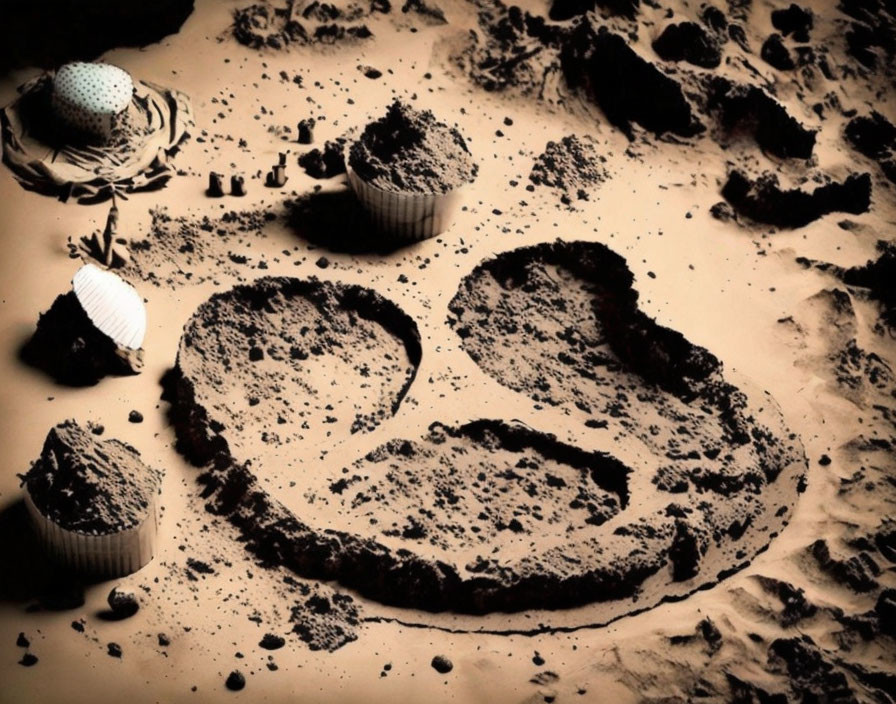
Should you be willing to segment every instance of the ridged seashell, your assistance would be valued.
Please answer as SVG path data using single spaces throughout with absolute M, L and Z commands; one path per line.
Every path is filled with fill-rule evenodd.
M 143 301 L 136 289 L 115 274 L 88 263 L 76 272 L 72 283 L 76 298 L 96 328 L 109 337 L 119 346 L 138 350 L 142 345 L 146 330 L 146 313 Z
M 107 137 L 112 133 L 116 119 L 130 104 L 134 91 L 134 84 L 129 74 L 121 68 L 108 64 L 98 63 L 73 62 L 63 65 L 56 73 L 53 80 L 52 105 L 57 115 L 73 127 L 101 137 Z

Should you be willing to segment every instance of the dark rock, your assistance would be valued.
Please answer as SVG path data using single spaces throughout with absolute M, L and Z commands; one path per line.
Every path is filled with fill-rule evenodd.
M 701 133 L 705 128 L 696 116 L 679 83 L 665 74 L 631 48 L 622 36 L 612 33 L 604 27 L 596 29 L 588 22 L 582 22 L 572 32 L 561 53 L 561 63 L 568 82 L 572 87 L 582 87 L 589 93 L 611 123 L 633 140 L 632 122 L 659 136 L 667 132 L 686 137 Z
M 410 12 L 413 12 L 421 17 L 429 23 L 435 25 L 446 24 L 447 21 L 441 8 L 428 3 L 423 0 L 406 0 L 401 8 L 401 12 L 406 14 Z
M 741 24 L 731 23 L 728 27 L 728 34 L 729 38 L 740 46 L 746 53 L 752 53 L 748 42 L 745 30 Z
M 167 635 L 163 633 L 159 633 L 157 637 L 159 647 L 168 647 L 170 644 L 170 640 Z
M 239 670 L 233 670 L 228 676 L 224 685 L 231 691 L 238 691 L 243 689 L 246 683 L 244 675 Z
M 876 578 L 881 572 L 879 567 L 869 554 L 863 551 L 844 560 L 839 560 L 832 557 L 829 547 L 824 539 L 818 539 L 810 548 L 811 553 L 818 563 L 821 569 L 829 574 L 838 582 L 848 586 L 857 592 L 867 592 L 877 588 L 878 584 Z
M 307 118 L 298 122 L 297 129 L 297 141 L 301 144 L 311 144 L 314 140 L 313 131 L 317 121 L 313 118 Z
M 802 8 L 793 3 L 786 9 L 774 10 L 771 14 L 772 25 L 785 36 L 793 35 L 794 41 L 809 42 L 809 32 L 813 27 L 813 15 L 811 10 Z
M 728 22 L 724 12 L 714 6 L 706 3 L 701 10 L 700 17 L 704 24 L 717 33 L 721 34 L 727 31 L 728 26 Z
M 281 648 L 285 645 L 285 639 L 282 637 L 267 632 L 259 643 L 260 647 L 267 650 L 275 650 Z
M 209 172 L 208 186 L 206 192 L 207 197 L 219 198 L 224 196 L 224 178 L 222 174 L 215 172 Z
M 867 116 L 857 116 L 848 123 L 845 129 L 845 135 L 848 142 L 858 151 L 868 157 L 877 161 L 883 172 L 891 182 L 896 183 L 896 127 L 878 112 L 873 111 Z
M 718 40 L 697 24 L 692 22 L 683 22 L 676 24 L 669 24 L 653 42 L 652 47 L 661 58 L 668 61 L 684 61 L 705 68 L 714 68 L 720 65 L 721 59 L 721 48 Z
M 727 222 L 736 218 L 736 214 L 729 204 L 723 201 L 720 201 L 711 206 L 710 211 L 711 216 L 723 222 Z
M 787 627 L 794 625 L 804 619 L 811 617 L 817 613 L 817 607 L 806 599 L 804 590 L 794 586 L 787 582 L 763 576 L 757 576 L 758 582 L 766 592 L 773 594 L 781 601 L 783 608 L 778 617 L 782 626 Z
M 437 655 L 432 658 L 431 667 L 441 674 L 446 674 L 452 671 L 453 667 L 453 663 L 446 657 L 441 655 Z
M 246 196 L 246 188 L 244 175 L 232 175 L 230 185 L 231 191 L 231 195 L 238 197 Z
M 738 213 L 758 222 L 786 228 L 797 228 L 802 227 L 827 214 L 836 211 L 857 214 L 866 212 L 870 206 L 871 182 L 869 174 L 853 174 L 841 183 L 834 182 L 816 187 L 811 193 L 799 189 L 783 190 L 779 187 L 777 176 L 768 172 L 752 182 L 745 174 L 735 170 L 730 175 L 721 193 Z
M 791 687 L 797 695 L 797 700 L 805 702 L 828 702 L 841 704 L 854 703 L 858 701 L 850 688 L 845 675 L 824 658 L 823 654 L 808 635 L 801 638 L 777 639 L 769 647 L 769 662 L 777 660 L 783 663 L 790 680 Z
M 38 658 L 34 655 L 30 653 L 25 653 L 21 659 L 18 664 L 19 664 L 25 667 L 31 667 L 38 662 Z
M 144 419 L 143 414 L 136 410 L 131 410 L 128 417 L 129 422 L 137 424 L 142 423 Z
M 885 589 L 880 594 L 876 603 L 874 611 L 877 616 L 880 630 L 888 635 L 896 637 L 896 589 Z
M 736 84 L 717 76 L 710 83 L 707 95 L 707 109 L 718 116 L 721 126 L 728 131 L 739 130 L 749 131 L 761 148 L 781 158 L 811 158 L 816 138 L 815 131 L 804 128 L 796 119 L 789 115 L 783 106 L 758 87 Z
M 896 521 L 889 519 L 883 522 L 874 537 L 874 543 L 881 555 L 890 562 L 896 564 Z
M 26 648 L 26 649 L 30 647 L 30 643 L 29 639 L 25 635 L 25 634 L 20 632 L 17 638 L 16 643 L 17 647 Z
M 883 58 L 888 67 L 892 67 L 892 63 L 896 49 L 896 8 L 887 0 L 841 0 L 838 9 L 856 20 L 849 25 L 849 29 L 845 34 L 848 52 L 867 69 L 877 70 L 879 58 Z
M 110 592 L 107 600 L 112 613 L 119 618 L 125 618 L 135 615 L 139 609 L 139 602 L 135 592 L 115 587 Z
M 107 652 L 109 656 L 117 658 L 121 658 L 123 653 L 122 649 L 120 645 L 114 642 L 107 643 Z
M 344 142 L 340 140 L 326 141 L 323 149 L 314 149 L 300 156 L 298 162 L 308 175 L 316 179 L 324 179 L 345 173 Z
M 761 58 L 770 65 L 779 70 L 790 70 L 794 69 L 796 65 L 788 49 L 783 43 L 781 35 L 777 34 L 771 34 L 763 44 L 760 53 Z
M 675 533 L 669 553 L 669 557 L 672 565 L 673 577 L 674 581 L 684 581 L 695 577 L 699 572 L 701 560 L 708 547 L 708 539 L 686 521 L 678 519 L 675 524 Z
M 725 674 L 729 686 L 731 698 L 727 701 L 738 704 L 751 704 L 756 701 L 762 704 L 789 704 L 788 696 L 782 693 L 772 693 L 755 683 L 744 681 L 730 673 L 726 672 Z
M 556 21 L 566 20 L 584 15 L 598 7 L 603 8 L 613 14 L 631 18 L 637 14 L 640 4 L 640 0 L 554 0 L 549 11 L 549 18 Z
M 868 290 L 868 295 L 882 304 L 883 308 L 882 320 L 891 328 L 896 327 L 896 287 L 892 284 L 896 277 L 896 243 L 880 239 L 877 244 L 879 255 L 862 266 L 852 267 L 841 272 L 840 276 L 843 282 L 851 286 L 863 287 Z

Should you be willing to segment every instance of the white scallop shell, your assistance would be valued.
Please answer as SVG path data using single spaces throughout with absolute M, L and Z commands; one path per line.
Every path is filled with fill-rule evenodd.
M 136 289 L 115 274 L 88 263 L 76 272 L 72 282 L 74 292 L 80 304 L 96 328 L 109 337 L 120 346 L 135 350 L 141 348 L 146 330 L 146 310 L 142 299 Z

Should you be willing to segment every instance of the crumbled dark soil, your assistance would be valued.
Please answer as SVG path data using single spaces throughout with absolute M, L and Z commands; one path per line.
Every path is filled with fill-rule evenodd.
M 569 135 L 556 142 L 552 141 L 548 142 L 543 153 L 536 157 L 528 179 L 535 185 L 543 185 L 559 191 L 568 201 L 575 199 L 586 200 L 591 192 L 610 176 L 603 165 L 607 159 L 600 154 L 592 138 Z
M 832 182 L 817 186 L 811 191 L 781 188 L 777 176 L 768 171 L 753 181 L 741 171 L 733 170 L 722 190 L 722 195 L 738 213 L 754 221 L 786 228 L 796 228 L 803 227 L 825 215 L 834 212 L 858 214 L 866 212 L 870 208 L 871 190 L 870 174 L 852 174 L 842 182 Z
M 257 240 L 265 237 L 264 227 L 276 218 L 276 214 L 264 209 L 245 211 L 228 211 L 217 217 L 193 217 L 186 215 L 174 217 L 163 209 L 152 209 L 149 231 L 143 236 L 129 240 L 131 259 L 122 271 L 123 275 L 142 280 L 155 286 L 172 286 L 195 285 L 225 277 L 239 278 L 251 273 L 259 264 L 251 264 L 233 250 L 247 251 Z
M 722 378 L 720 362 L 673 331 L 658 326 L 637 310 L 631 275 L 621 258 L 600 245 L 558 243 L 513 252 L 479 266 L 463 283 L 450 308 L 464 347 L 484 370 L 504 384 L 551 405 L 569 402 L 584 414 L 636 419 L 649 406 L 658 410 L 653 432 L 626 421 L 622 425 L 662 459 L 655 477 L 656 509 L 631 515 L 610 533 L 601 525 L 628 505 L 627 470 L 616 458 L 584 453 L 528 428 L 481 420 L 456 429 L 436 423 L 427 439 L 391 441 L 333 478 L 329 496 L 305 494 L 309 508 L 302 519 L 265 493 L 246 460 L 262 467 L 265 457 L 250 452 L 249 434 L 277 447 L 289 441 L 275 419 L 286 417 L 285 429 L 296 428 L 295 411 L 266 391 L 275 386 L 286 399 L 286 380 L 305 366 L 305 341 L 296 337 L 288 316 L 296 314 L 308 331 L 322 326 L 300 300 L 305 295 L 319 302 L 332 335 L 340 329 L 346 290 L 332 285 L 270 279 L 211 298 L 187 325 L 179 354 L 173 416 L 181 449 L 195 462 L 210 463 L 202 477 L 210 511 L 226 516 L 242 530 L 250 549 L 267 563 L 285 565 L 300 575 L 337 581 L 381 602 L 432 611 L 486 612 L 558 607 L 634 597 L 647 577 L 667 575 L 667 582 L 715 579 L 702 565 L 708 551 L 751 551 L 744 537 L 769 502 L 763 498 L 784 467 L 805 462 L 798 445 L 753 420 L 746 398 Z M 301 639 L 329 644 L 354 636 L 350 603 L 314 594 L 293 621 Z M 527 547 L 522 558 L 494 560 L 493 539 L 509 546 L 530 540 L 557 529 L 567 542 L 542 552 Z M 320 529 L 314 523 L 314 506 L 326 500 L 348 523 L 348 530 Z M 508 492 L 519 497 L 511 514 L 487 497 Z M 235 408 L 229 382 L 246 393 L 245 408 Z M 509 344 L 520 366 L 513 371 L 503 358 Z M 367 319 L 382 319 L 385 304 L 376 302 Z M 713 512 L 702 510 L 704 491 L 713 495 Z M 557 340 L 557 349 L 543 350 L 545 340 Z M 787 504 L 773 507 L 779 517 L 787 514 Z M 480 301 L 504 298 L 497 308 Z M 355 344 L 351 362 L 362 362 Z M 424 510 L 399 513 L 401 506 Z M 342 354 L 328 343 L 329 354 Z M 419 482 L 421 472 L 433 480 Z
M 515 5 L 508 6 L 498 0 L 485 0 L 477 3 L 478 11 L 479 31 L 471 35 L 471 43 L 456 59 L 472 80 L 487 91 L 504 92 L 515 92 L 553 102 L 560 100 L 555 81 L 562 80 L 559 56 L 562 30 L 546 22 L 544 18 L 527 12 Z
M 134 448 L 114 439 L 102 441 L 70 419 L 58 425 L 48 433 L 40 457 L 22 479 L 33 501 L 41 513 L 65 529 L 87 534 L 104 535 L 136 526 L 145 518 L 152 498 L 159 491 L 162 473 L 145 465 Z
M 369 429 L 394 413 L 414 377 L 421 352 L 416 324 L 396 306 L 367 288 L 285 278 L 261 278 L 254 283 L 216 294 L 198 309 L 185 328 L 177 358 L 176 398 L 184 415 L 179 436 L 181 449 L 200 463 L 227 449 L 239 457 L 242 450 L 260 442 L 262 447 L 300 441 L 321 428 L 354 432 Z M 334 399 L 330 388 L 316 380 L 330 378 L 337 371 L 361 390 L 357 396 Z M 303 398 L 308 402 L 295 405 L 292 398 Z
M 367 7 L 357 4 L 342 8 L 329 3 L 315 0 L 309 3 L 294 4 L 290 2 L 280 7 L 268 2 L 263 2 L 236 9 L 233 15 L 233 35 L 240 43 L 253 48 L 285 49 L 293 45 L 331 44 L 369 39 L 373 34 L 363 20 L 372 13 L 388 6 L 388 3 L 370 2 Z
M 23 360 L 51 376 L 58 382 L 72 386 L 87 386 L 97 384 L 104 376 L 125 376 L 139 373 L 143 366 L 143 351 L 127 349 L 118 345 L 108 336 L 95 327 L 79 302 L 74 292 L 70 291 L 58 296 L 49 310 L 40 315 L 34 334 L 22 348 L 20 353 Z
M 322 149 L 315 148 L 301 155 L 298 160 L 299 164 L 310 177 L 318 179 L 328 179 L 346 172 L 344 154 L 345 143 L 343 139 L 327 140 Z

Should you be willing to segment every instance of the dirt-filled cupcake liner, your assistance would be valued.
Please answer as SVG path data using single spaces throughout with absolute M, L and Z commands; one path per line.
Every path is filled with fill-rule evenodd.
M 446 193 L 421 194 L 417 193 L 398 193 L 379 188 L 364 181 L 347 163 L 346 170 L 350 185 L 374 224 L 386 238 L 397 241 L 410 242 L 419 241 L 436 236 L 450 227 L 455 215 L 464 199 L 467 187 L 463 186 Z
M 124 576 L 137 571 L 151 561 L 155 552 L 158 528 L 157 502 L 155 498 L 151 500 L 147 516 L 136 527 L 105 535 L 92 535 L 66 529 L 42 514 L 26 489 L 25 502 L 36 532 L 47 553 L 56 561 L 80 573 L 99 577 L 112 578 Z
M 105 579 L 124 576 L 140 569 L 153 558 L 158 534 L 158 497 L 163 473 L 144 464 L 137 449 L 115 439 L 101 441 L 94 432 L 68 420 L 52 428 L 48 434 L 39 458 L 22 478 L 25 491 L 25 502 L 36 533 L 48 554 L 58 562 L 82 574 Z
M 417 110 L 396 100 L 383 117 L 367 125 L 357 139 L 349 142 L 345 152 L 347 178 L 358 199 L 386 240 L 404 242 L 418 241 L 440 234 L 450 226 L 478 170 L 462 136 L 456 129 L 436 120 L 432 112 Z
M 135 80 L 130 101 L 122 112 L 119 127 L 109 140 L 101 141 L 73 138 L 71 125 L 60 112 L 51 75 L 42 75 L 20 86 L 18 99 L 0 111 L 3 161 L 26 189 L 66 200 L 71 197 L 84 204 L 106 200 L 115 192 L 119 194 L 160 189 L 175 172 L 168 162 L 189 134 L 188 130 L 195 124 L 190 98 L 184 93 L 148 82 Z

